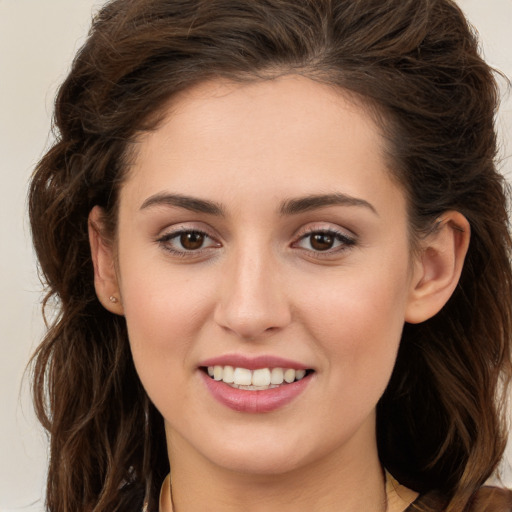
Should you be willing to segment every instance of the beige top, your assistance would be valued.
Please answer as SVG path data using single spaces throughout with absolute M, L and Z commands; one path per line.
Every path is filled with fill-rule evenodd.
M 173 512 L 171 497 L 170 486 L 170 474 L 168 474 L 163 483 L 161 489 L 159 503 L 159 512 Z

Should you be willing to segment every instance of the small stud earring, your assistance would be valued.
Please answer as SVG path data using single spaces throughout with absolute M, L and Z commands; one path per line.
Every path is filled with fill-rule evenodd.
M 118 301 L 118 300 L 115 296 L 111 295 L 109 298 L 110 302 L 115 303 L 119 302 Z

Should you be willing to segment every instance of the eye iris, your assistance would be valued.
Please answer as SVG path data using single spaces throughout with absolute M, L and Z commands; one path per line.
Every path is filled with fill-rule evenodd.
M 320 251 L 324 251 L 329 249 L 333 247 L 334 241 L 334 237 L 327 233 L 316 233 L 311 236 L 310 242 L 312 247 L 316 250 Z
M 183 248 L 190 250 L 195 250 L 201 248 L 204 242 L 204 236 L 202 233 L 194 232 L 187 232 L 189 233 L 184 233 L 180 235 L 180 242 Z

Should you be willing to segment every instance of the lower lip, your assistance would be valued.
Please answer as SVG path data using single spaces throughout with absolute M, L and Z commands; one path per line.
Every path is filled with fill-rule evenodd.
M 300 380 L 289 384 L 284 384 L 278 387 L 265 390 L 242 390 L 234 388 L 223 382 L 214 380 L 201 370 L 200 372 L 207 388 L 217 401 L 235 411 L 249 413 L 265 413 L 274 411 L 286 405 L 301 394 L 308 385 L 311 379 L 311 374 L 306 376 Z

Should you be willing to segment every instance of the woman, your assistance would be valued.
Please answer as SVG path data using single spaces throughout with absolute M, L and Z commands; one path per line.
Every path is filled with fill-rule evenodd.
M 116 0 L 104 6 L 57 97 L 55 118 L 59 138 L 36 169 L 30 192 L 30 211 L 34 241 L 43 273 L 60 312 L 35 356 L 35 399 L 40 418 L 52 437 L 46 506 L 52 511 L 196 510 L 447 511 L 511 510 L 509 492 L 481 487 L 502 458 L 506 437 L 503 415 L 504 396 L 510 376 L 511 278 L 504 183 L 494 166 L 496 145 L 493 121 L 498 96 L 491 69 L 478 56 L 477 43 L 460 10 L 450 0 L 294 0 Z

